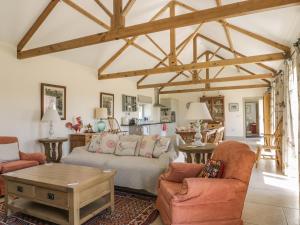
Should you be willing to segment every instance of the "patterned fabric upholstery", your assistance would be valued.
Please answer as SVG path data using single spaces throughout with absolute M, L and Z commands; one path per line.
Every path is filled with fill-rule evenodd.
M 204 178 L 221 178 L 223 174 L 224 170 L 224 165 L 223 161 L 219 160 L 211 160 L 213 159 L 209 160 L 208 161 L 205 166 L 202 170 L 199 175 L 199 177 Z

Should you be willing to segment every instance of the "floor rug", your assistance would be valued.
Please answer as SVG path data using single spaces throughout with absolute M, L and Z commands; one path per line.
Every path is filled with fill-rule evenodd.
M 103 211 L 88 221 L 83 225 L 148 225 L 152 223 L 158 216 L 158 212 L 155 206 L 155 197 L 116 191 L 115 196 L 115 210 L 113 214 L 110 214 L 109 210 Z M 29 216 L 19 213 L 12 214 L 4 223 L 4 202 L 0 202 L 0 224 L 3 225 L 54 225 L 54 224 Z

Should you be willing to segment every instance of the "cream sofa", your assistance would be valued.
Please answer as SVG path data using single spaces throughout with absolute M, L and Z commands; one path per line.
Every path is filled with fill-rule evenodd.
M 116 169 L 117 173 L 115 179 L 115 185 L 122 187 L 144 190 L 153 194 L 156 194 L 156 190 L 158 178 L 163 172 L 165 172 L 171 162 L 179 160 L 179 155 L 177 148 L 179 144 L 183 143 L 183 140 L 177 135 L 173 135 L 171 139 L 168 149 L 168 151 L 164 153 L 157 158 L 147 158 L 135 155 L 136 156 L 120 156 L 113 154 L 95 153 L 87 151 L 88 146 L 74 148 L 72 152 L 67 156 L 62 159 L 62 163 L 95 167 L 103 169 Z

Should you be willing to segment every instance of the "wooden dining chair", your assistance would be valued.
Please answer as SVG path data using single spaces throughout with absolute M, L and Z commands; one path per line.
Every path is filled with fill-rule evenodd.
M 213 139 L 213 144 L 219 145 L 217 144 L 219 144 L 223 141 L 224 137 L 224 132 L 225 128 L 223 127 L 219 127 L 216 131 L 214 141 Z
M 278 123 L 275 131 L 274 134 L 263 134 L 264 140 L 264 144 L 260 144 L 257 146 L 256 165 L 256 169 L 258 166 L 259 160 L 262 159 L 275 160 L 278 168 L 282 171 L 282 143 L 283 123 L 283 118 L 281 118 Z

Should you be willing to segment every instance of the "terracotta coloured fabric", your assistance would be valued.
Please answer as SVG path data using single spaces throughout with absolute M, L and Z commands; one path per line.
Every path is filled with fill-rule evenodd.
M 36 161 L 40 164 L 44 164 L 46 161 L 46 156 L 44 154 L 40 153 L 28 153 L 20 152 L 20 159 L 23 160 Z
M 247 145 L 233 141 L 221 143 L 216 149 L 213 156 L 213 160 L 223 160 L 225 165 L 225 170 L 222 179 L 202 178 L 198 178 L 197 176 L 203 167 L 202 165 L 188 164 L 172 164 L 168 172 L 161 176 L 160 182 L 158 190 L 157 207 L 160 212 L 161 217 L 165 225 L 243 225 L 241 217 L 252 168 L 255 160 L 255 154 L 251 151 Z M 176 169 L 179 172 L 175 173 Z M 177 179 L 174 177 L 178 175 Z
M 39 165 L 38 161 L 19 160 L 17 161 L 7 162 L 2 164 L 2 171 L 0 172 L 5 173 L 10 172 L 26 168 Z

